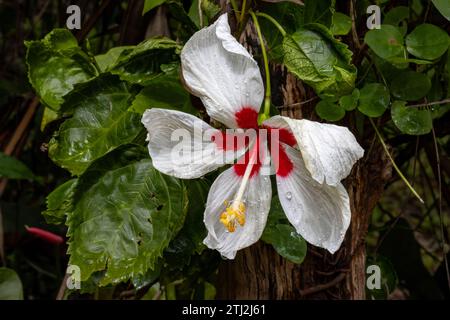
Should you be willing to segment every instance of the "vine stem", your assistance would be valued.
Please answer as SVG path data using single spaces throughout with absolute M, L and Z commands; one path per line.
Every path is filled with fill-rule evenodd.
M 371 118 L 369 118 L 369 120 L 376 133 L 377 136 L 384 150 L 391 162 L 394 168 L 400 177 L 411 191 L 418 199 L 423 205 L 424 201 L 423 200 L 416 191 L 411 185 L 396 164 L 387 147 L 380 132 Z
M 264 113 L 260 117 L 259 121 L 260 123 L 270 117 L 271 93 L 271 89 L 270 72 L 268 60 L 264 42 L 259 23 L 256 14 L 251 10 L 248 11 L 251 16 L 260 42 L 263 58 L 265 70 L 266 84 L 264 102 Z
M 199 22 L 200 28 L 203 28 L 203 19 L 202 4 L 202 0 L 198 0 L 198 6 L 197 10 L 198 8 Z
M 239 24 L 242 25 L 244 18 L 247 2 L 247 0 L 243 0 L 242 5 L 240 18 L 239 20 Z
M 440 105 L 443 104 L 450 103 L 450 98 L 439 101 L 436 101 L 425 103 L 420 104 L 406 105 L 406 107 L 415 108 L 423 107 L 428 106 Z
M 239 21 L 239 20 L 238 11 L 239 13 L 238 7 L 235 0 L 230 0 L 231 5 L 235 14 L 237 20 Z
M 262 12 L 258 12 L 257 14 L 256 12 L 256 16 L 259 16 L 264 18 L 268 20 L 279 30 L 283 37 L 287 36 L 286 35 L 286 31 L 284 29 L 274 18 L 267 14 Z

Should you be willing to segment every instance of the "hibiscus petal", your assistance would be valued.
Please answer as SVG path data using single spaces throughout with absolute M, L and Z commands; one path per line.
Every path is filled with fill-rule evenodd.
M 238 176 L 233 168 L 229 168 L 220 175 L 214 182 L 209 192 L 204 217 L 204 221 L 209 234 L 203 241 L 209 248 L 218 250 L 223 256 L 229 259 L 234 259 L 237 251 L 249 246 L 257 241 L 261 236 L 266 224 L 268 213 L 270 209 L 271 197 L 271 187 L 270 178 L 259 174 L 252 176 L 248 182 L 247 188 L 244 194 L 243 198 L 246 208 L 246 222 L 242 227 L 238 225 L 234 232 L 228 232 L 224 225 L 220 221 L 220 216 L 225 210 L 226 206 L 226 202 L 230 203 L 237 192 L 242 181 L 242 177 Z
M 316 246 L 324 248 L 333 253 L 340 247 L 350 222 L 351 214 L 348 194 L 346 190 L 340 182 L 336 186 L 332 186 L 325 184 L 320 184 L 312 178 L 309 172 L 305 167 L 304 162 L 299 151 L 293 148 L 283 144 L 283 146 L 289 158 L 294 165 L 294 169 L 289 175 L 283 176 L 277 175 L 277 185 L 280 202 L 289 221 L 296 229 L 299 234 L 308 242 Z
M 222 144 L 217 142 L 212 142 L 212 137 L 222 137 L 221 131 L 213 128 L 205 122 L 198 118 L 189 114 L 173 110 L 153 108 L 145 111 L 142 121 L 148 132 L 147 138 L 149 153 L 152 159 L 154 167 L 165 174 L 185 179 L 191 179 L 200 177 L 222 166 L 226 163 L 231 163 L 237 158 L 244 154 L 246 149 L 244 144 L 240 145 L 240 148 L 228 150 L 223 149 Z
M 329 185 L 338 185 L 342 179 L 348 176 L 355 162 L 364 155 L 364 151 L 358 143 L 352 133 L 345 127 L 306 120 L 298 120 L 280 116 L 275 116 L 264 122 L 264 124 L 272 127 L 289 129 L 295 137 L 307 169 L 315 180 L 320 183 L 326 183 Z
M 262 102 L 264 89 L 259 68 L 256 62 L 246 50 L 231 34 L 228 22 L 227 14 L 223 14 L 214 24 L 195 33 L 185 45 L 181 53 L 182 69 L 183 77 L 187 86 L 193 94 L 201 98 L 209 115 L 232 129 L 238 127 L 236 115 L 242 108 L 252 109 L 258 113 Z

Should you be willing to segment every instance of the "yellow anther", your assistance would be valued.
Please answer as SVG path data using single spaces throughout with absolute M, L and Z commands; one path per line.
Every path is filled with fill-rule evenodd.
M 240 226 L 244 226 L 245 222 L 245 213 L 246 209 L 244 204 L 240 201 L 238 205 L 234 203 L 233 205 L 227 207 L 220 217 L 220 222 L 226 227 L 229 232 L 234 232 L 236 229 L 236 221 Z

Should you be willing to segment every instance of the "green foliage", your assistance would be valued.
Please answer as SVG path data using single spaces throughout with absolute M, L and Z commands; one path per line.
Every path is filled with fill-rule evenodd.
M 351 63 L 352 52 L 345 45 L 333 38 L 329 30 L 318 24 L 311 24 L 298 30 L 290 36 L 286 36 L 283 41 L 283 60 L 288 70 L 306 83 L 313 87 L 317 94 L 327 96 L 338 97 L 348 93 L 353 90 L 356 77 L 356 69 Z
M 407 31 L 407 19 L 409 18 L 410 14 L 410 10 L 408 7 L 404 6 L 399 6 L 392 8 L 385 16 L 383 22 L 383 24 L 390 25 L 397 27 L 398 27 L 403 36 L 404 35 L 405 35 Z
M 444 54 L 447 50 L 450 43 L 450 39 L 448 35 L 445 31 L 438 27 L 434 25 L 430 24 L 421 24 L 414 29 L 406 38 L 406 44 L 408 52 L 417 57 L 423 59 L 433 60 L 438 58 Z
M 448 0 L 431 0 L 434 5 L 437 9 L 446 19 L 450 21 L 450 6 Z
M 166 2 L 166 0 L 145 0 L 144 5 L 143 11 L 142 13 L 143 15 L 154 8 Z
M 391 113 L 392 119 L 396 126 L 403 132 L 407 134 L 414 135 L 421 135 L 426 134 L 430 132 L 432 128 L 432 123 L 431 112 L 428 110 L 423 110 L 413 107 L 407 107 L 406 102 L 402 101 L 396 101 L 392 104 Z
M 388 106 L 390 101 L 390 97 L 389 92 L 387 88 L 381 84 L 377 83 L 371 83 L 365 85 L 360 91 L 358 110 L 364 114 L 370 117 L 379 117 L 384 113 Z
M 261 10 L 274 18 L 280 23 L 281 23 L 285 31 L 289 34 L 293 33 L 304 24 L 304 7 L 295 3 L 286 1 L 282 1 L 277 3 L 262 3 L 265 5 Z M 282 62 L 283 56 L 283 40 L 284 38 L 280 32 L 266 19 L 260 19 L 261 28 L 269 48 L 268 53 L 269 56 L 272 61 Z
M 202 179 L 198 180 L 185 180 L 189 202 L 189 206 L 185 222 L 183 227 L 175 238 L 166 249 L 164 253 L 165 261 L 171 264 L 176 268 L 180 269 L 189 264 L 193 255 L 201 253 L 205 247 L 202 242 L 207 233 L 203 221 L 203 217 L 208 191 L 210 186 L 205 180 Z
M 339 100 L 339 104 L 343 109 L 347 111 L 351 111 L 355 109 L 357 106 L 360 95 L 360 92 L 356 87 L 350 95 L 348 95 L 342 96 Z
M 210 22 L 216 15 L 220 14 L 221 9 L 220 6 L 211 0 L 201 0 L 201 7 L 203 22 L 202 26 L 200 24 L 200 20 L 198 4 L 198 0 L 193 0 L 191 6 L 189 10 L 188 15 L 198 28 L 207 25 L 209 20 Z
M 263 234 L 261 239 L 265 242 L 272 245 L 279 254 L 290 261 L 298 264 L 302 263 L 306 255 L 307 247 L 305 240 L 301 236 L 296 233 L 295 229 L 288 221 L 286 217 L 279 201 L 278 196 L 274 196 L 272 199 L 268 220 Z
M 17 179 L 26 179 L 31 180 L 35 179 L 35 176 L 31 170 L 22 162 L 13 157 L 7 155 L 0 151 L 0 178 Z
M 335 0 L 305 0 L 304 19 L 304 24 L 313 23 L 320 23 L 326 26 L 326 27 L 330 27 L 332 23 L 333 15 L 335 11 L 334 6 L 335 8 Z
M 64 29 L 55 29 L 42 40 L 25 42 L 28 50 L 26 59 L 28 66 L 28 74 L 30 82 L 40 97 L 42 102 L 53 109 L 58 110 L 63 101 L 63 96 L 72 90 L 75 84 L 84 82 L 92 78 L 98 74 L 91 58 L 79 48 L 76 40 L 68 30 Z
M 399 72 L 392 80 L 390 88 L 391 92 L 394 97 L 402 100 L 413 101 L 418 100 L 426 96 L 429 91 L 431 87 L 431 82 L 429 78 L 425 75 L 421 73 L 415 72 L 410 70 L 408 71 Z
M 42 213 L 48 223 L 56 224 L 60 224 L 64 222 L 66 218 L 67 213 L 72 210 L 72 204 L 74 191 L 77 185 L 78 179 L 71 179 L 62 184 L 52 191 L 47 197 L 46 202 L 47 206 L 47 210 Z
M 190 97 L 188 92 L 183 87 L 179 79 L 180 70 L 178 65 L 171 65 L 164 68 L 164 74 L 154 79 L 148 83 L 146 87 L 141 90 L 136 96 L 132 103 L 130 110 L 142 114 L 147 108 L 162 108 L 180 110 L 187 112 L 192 112 L 192 107 L 190 103 Z
M 122 53 L 123 52 L 127 50 L 131 50 L 134 48 L 131 46 L 118 46 L 120 47 L 115 47 L 111 48 L 108 52 L 95 56 L 95 60 L 97 64 L 101 71 L 107 71 L 110 67 L 114 65 Z
M 146 133 L 140 121 L 145 110 L 151 108 L 173 109 L 199 115 L 198 109 L 193 108 L 190 95 L 184 87 L 180 77 L 180 50 L 195 31 L 211 24 L 222 10 L 214 1 L 201 0 L 201 17 L 197 1 L 161 0 L 145 0 L 142 14 L 149 18 L 153 13 L 145 14 L 162 4 L 171 39 L 158 37 L 145 40 L 136 45 L 116 46 L 115 34 L 104 47 L 106 52 L 95 49 L 102 35 L 95 27 L 92 33 L 92 47 L 87 43 L 79 44 L 69 31 L 57 28 L 41 40 L 27 42 L 27 63 L 29 80 L 44 106 L 41 128 L 54 132 L 49 144 L 49 157 L 59 166 L 66 169 L 75 177 L 61 184 L 46 197 L 47 210 L 42 213 L 48 223 L 59 224 L 65 223 L 68 227 L 70 263 L 80 266 L 84 292 L 94 292 L 99 285 L 111 291 L 123 281 L 141 291 L 152 286 L 146 296 L 152 298 L 157 287 L 164 291 L 160 297 L 190 299 L 215 297 L 214 280 L 220 258 L 216 252 L 206 250 L 202 242 L 206 234 L 203 217 L 210 181 L 205 179 L 183 181 L 161 174 L 152 165 L 144 139 Z M 400 132 L 406 135 L 423 135 L 431 132 L 433 119 L 442 118 L 449 109 L 448 105 L 434 104 L 439 110 L 433 112 L 427 107 L 408 107 L 406 103 L 421 104 L 450 97 L 449 35 L 438 26 L 422 22 L 434 23 L 438 11 L 424 7 L 421 1 L 411 1 L 410 7 L 396 5 L 386 1 L 378 1 L 384 13 L 382 28 L 357 34 L 368 45 L 358 48 L 352 41 L 352 21 L 347 12 L 338 12 L 335 0 L 304 0 L 304 5 L 289 1 L 252 2 L 252 10 L 267 13 L 280 24 L 285 34 L 263 17 L 259 19 L 270 63 L 281 63 L 305 85 L 307 96 L 313 91 L 320 97 L 314 111 L 324 120 L 356 123 L 361 135 L 368 117 L 384 117 L 387 137 Z M 287 220 L 275 195 L 262 240 L 272 245 L 281 256 L 297 264 L 303 263 L 306 253 L 306 244 Z M 35 179 L 33 173 L 19 161 L 0 153 L 0 176 L 12 179 Z M 395 270 L 379 255 L 374 263 L 380 265 L 383 277 L 381 290 L 368 292 L 368 298 L 385 298 L 397 284 Z M 9 273 L 9 280 L 2 281 L 3 267 L 0 271 L 0 293 L 5 283 L 16 283 L 20 291 L 10 294 L 21 297 L 20 280 Z M 446 1 L 433 0 L 434 5 L 445 18 L 450 19 Z M 357 17 L 362 17 L 371 1 L 358 1 L 356 5 Z M 275 75 L 272 88 L 274 98 L 278 79 Z M 261 58 L 257 49 L 251 52 L 259 63 Z M 2 92 L 10 89 L 0 83 Z M 354 23 L 361 27 L 362 18 Z M 239 30 L 232 29 L 236 37 Z
M 351 29 L 352 23 L 351 18 L 347 15 L 339 12 L 335 12 L 333 15 L 331 29 L 330 29 L 333 35 L 345 35 L 349 33 Z
M 371 49 L 380 57 L 388 61 L 393 58 L 397 57 L 402 56 L 404 52 L 403 37 L 398 28 L 391 25 L 381 25 L 381 29 L 376 29 L 370 30 L 365 34 L 364 40 Z
M 178 60 L 177 54 L 180 48 L 175 41 L 168 39 L 163 39 L 158 38 L 147 40 L 136 46 L 131 48 L 127 48 L 121 51 L 114 63 L 106 69 L 112 73 L 119 75 L 122 80 L 125 80 L 131 83 L 136 83 L 142 85 L 147 85 L 156 78 L 164 74 L 162 67 L 163 65 L 172 63 Z
M 49 155 L 52 160 L 75 175 L 81 174 L 91 162 L 122 144 L 131 142 L 141 130 L 140 116 L 133 112 L 127 111 L 134 97 L 134 93 L 130 86 L 120 80 L 115 76 L 105 74 L 86 83 L 76 86 L 74 90 L 66 96 L 66 101 L 62 108 L 65 112 L 73 112 L 73 116 L 62 124 L 57 134 L 49 143 Z
M 337 121 L 341 119 L 345 116 L 345 109 L 333 102 L 326 100 L 321 100 L 316 106 L 315 110 L 316 112 L 322 119 L 330 121 Z
M 149 269 L 153 269 L 157 258 L 161 256 L 164 249 L 182 226 L 187 208 L 187 201 L 186 188 L 179 180 L 163 175 L 153 168 L 150 160 L 142 160 L 122 167 L 108 171 L 87 189 L 86 185 L 78 186 L 85 192 L 76 200 L 73 211 L 69 213 L 67 224 L 69 228 L 68 234 L 70 238 L 68 253 L 70 254 L 70 263 L 79 266 L 81 270 L 81 280 L 87 280 L 95 271 L 106 271 L 99 285 L 121 282 L 145 273 Z
M 23 300 L 23 294 L 22 283 L 19 277 L 15 271 L 11 269 L 3 267 L 0 267 L 0 300 Z

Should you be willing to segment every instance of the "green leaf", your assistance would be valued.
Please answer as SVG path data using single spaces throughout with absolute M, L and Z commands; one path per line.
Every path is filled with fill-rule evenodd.
M 185 180 L 188 194 L 189 206 L 184 225 L 183 227 L 175 238 L 166 249 L 164 253 L 164 258 L 166 262 L 180 269 L 189 264 L 193 254 L 202 252 L 205 247 L 202 241 L 206 236 L 207 232 L 203 222 L 203 219 L 208 192 L 210 185 L 203 179 L 199 179 L 195 180 Z
M 402 101 L 396 101 L 392 103 L 391 112 L 391 116 L 394 123 L 402 132 L 411 135 L 421 135 L 426 134 L 430 132 L 432 128 L 432 121 L 431 114 L 429 110 L 421 110 L 417 108 L 413 107 L 407 107 L 406 102 Z
M 403 21 L 409 19 L 409 16 L 410 12 L 409 7 L 405 6 L 397 6 L 393 8 L 385 15 L 383 22 L 383 24 L 394 25 L 392 26 L 397 26 Z
M 352 52 L 348 49 L 346 45 L 334 39 L 329 31 L 321 25 L 309 25 L 306 27 L 298 29 L 295 33 L 290 36 L 286 36 L 283 41 L 283 47 L 284 55 L 283 60 L 288 70 L 309 85 L 319 94 L 325 96 L 334 97 L 344 95 L 349 93 L 353 90 L 356 77 L 356 68 L 351 63 Z
M 352 93 L 352 94 L 344 96 L 339 99 L 339 104 L 344 110 L 349 111 L 353 110 L 357 107 L 358 101 L 360 94 L 359 90 L 356 88 L 355 88 Z
M 63 96 L 72 90 L 75 84 L 87 81 L 98 74 L 88 55 L 79 48 L 76 40 L 68 30 L 64 29 L 55 29 L 42 40 L 26 42 L 27 50 L 26 60 L 28 67 L 28 74 L 29 80 L 44 104 L 57 111 L 63 101 Z
M 261 239 L 265 242 L 272 245 L 278 254 L 294 263 L 301 264 L 306 256 L 307 246 L 305 240 L 300 235 L 296 233 L 295 229 L 288 221 L 286 217 L 279 201 L 278 196 L 274 196 L 272 199 L 271 208 L 269 214 L 267 223 Z
M 330 27 L 332 23 L 332 18 L 335 11 L 334 6 L 335 8 L 335 0 L 305 0 L 304 2 L 305 6 L 304 11 L 304 24 L 313 23 L 320 23 L 326 26 L 326 27 Z
M 426 96 L 429 91 L 431 87 L 431 82 L 429 78 L 424 74 L 408 70 L 409 71 L 400 72 L 393 78 L 390 86 L 390 90 L 393 96 L 399 99 L 409 101 L 414 101 L 422 98 Z
M 371 83 L 364 86 L 360 91 L 358 110 L 364 114 L 370 117 L 379 117 L 384 113 L 388 106 L 390 101 L 390 97 L 388 89 L 385 86 L 378 83 Z
M 114 64 L 106 69 L 112 73 L 119 75 L 121 79 L 132 83 L 136 83 L 145 86 L 151 81 L 165 73 L 161 69 L 161 65 L 168 64 L 179 61 L 178 53 L 180 49 L 179 45 L 173 40 L 162 38 L 155 38 L 144 41 L 132 49 L 124 49 Z
M 434 63 L 431 61 L 427 60 L 415 59 L 400 57 L 395 57 L 390 59 L 389 58 L 389 62 L 396 65 L 397 67 L 401 65 L 406 65 L 406 68 L 408 63 L 413 63 L 419 65 L 428 65 Z
M 106 53 L 95 56 L 95 60 L 101 71 L 105 71 L 116 63 L 121 54 L 125 51 L 129 51 L 133 50 L 134 46 L 120 46 L 118 47 L 114 47 L 112 48 L 108 51 Z
M 0 267 L 0 300 L 23 300 L 23 292 L 22 283 L 19 277 L 15 271 L 11 269 L 3 267 Z
M 195 32 L 199 29 L 195 23 L 190 17 L 186 11 L 183 2 L 180 0 L 167 0 L 165 6 L 170 14 L 170 18 L 169 23 L 171 26 L 171 33 L 178 39 L 185 43 Z
M 383 22 L 383 24 L 398 27 L 401 32 L 402 35 L 405 35 L 407 31 L 407 20 L 409 19 L 410 13 L 409 7 L 403 6 L 399 6 L 392 8 L 385 16 Z
M 60 166 L 68 170 L 75 175 L 81 174 L 92 161 L 100 157 L 120 145 L 131 142 L 141 130 L 140 117 L 137 113 L 127 111 L 134 96 L 127 85 L 114 76 L 105 74 L 89 82 L 77 86 L 70 94 L 65 97 L 66 101 L 62 108 L 66 112 L 73 111 L 73 117 L 65 121 L 54 138 L 49 142 L 49 157 Z
M 408 52 L 417 57 L 423 59 L 433 60 L 438 58 L 444 54 L 447 50 L 449 46 L 450 40 L 449 36 L 445 31 L 438 27 L 434 25 L 430 24 L 419 24 L 411 33 L 407 35 L 406 40 L 406 44 Z
M 386 60 L 403 55 L 404 51 L 403 41 L 403 37 L 398 28 L 391 25 L 383 25 L 378 29 L 369 30 L 366 34 L 364 38 L 365 43 L 380 57 Z
M 45 107 L 41 122 L 40 129 L 42 131 L 44 131 L 47 125 L 53 121 L 57 120 L 59 117 L 58 113 L 52 109 L 48 107 Z
M 322 100 L 316 105 L 315 110 L 316 112 L 322 119 L 330 121 L 337 121 L 341 119 L 345 116 L 345 111 L 341 106 L 327 100 Z
M 7 155 L 0 151 L 0 178 L 17 179 L 23 179 L 34 180 L 35 176 L 32 172 L 24 163 L 13 157 Z
M 335 12 L 333 16 L 332 24 L 331 27 L 331 31 L 333 35 L 345 35 L 349 33 L 351 29 L 352 25 L 352 23 L 351 18 L 347 15 L 340 12 Z
M 449 0 L 431 0 L 436 8 L 446 19 L 450 21 L 450 5 Z
M 165 2 L 167 1 L 165 0 L 145 0 L 144 5 L 143 11 L 142 14 L 143 15 L 154 8 L 158 6 L 159 6 Z
M 263 2 L 261 3 L 263 12 L 268 14 L 281 24 L 287 33 L 289 34 L 293 33 L 303 25 L 304 7 L 296 3 L 285 1 L 274 3 Z M 268 53 L 270 59 L 277 62 L 282 63 L 283 50 L 282 46 L 283 40 L 283 36 L 276 27 L 275 29 L 271 22 L 263 18 L 259 20 L 260 26 L 268 47 L 269 48 Z
M 175 65 L 169 70 L 164 70 L 165 74 L 149 82 L 147 86 L 141 90 L 132 103 L 130 110 L 138 113 L 143 114 L 146 109 L 153 108 L 159 108 L 179 110 L 192 108 L 189 94 L 184 88 L 179 77 L 180 74 L 179 69 L 179 65 Z M 190 110 L 182 110 L 189 113 Z
M 207 26 L 210 20 L 212 20 L 215 16 L 219 14 L 221 10 L 219 5 L 210 0 L 201 0 L 201 8 L 203 15 L 203 26 Z M 198 4 L 198 0 L 193 0 L 188 13 L 189 18 L 194 22 L 198 29 L 201 27 L 200 24 Z
M 62 184 L 55 189 L 48 195 L 46 199 L 47 209 L 42 213 L 46 220 L 50 224 L 60 224 L 64 222 L 68 213 L 72 210 L 72 207 L 74 191 L 78 181 L 78 179 L 71 179 Z
M 68 253 L 70 254 L 70 264 L 78 265 L 81 270 L 81 281 L 87 280 L 95 271 L 107 270 L 100 282 L 100 285 L 122 282 L 139 275 L 143 275 L 150 269 L 154 269 L 157 259 L 161 256 L 163 251 L 182 226 L 187 210 L 187 194 L 186 189 L 181 181 L 162 174 L 152 167 L 151 160 L 143 160 L 124 167 L 109 171 L 99 178 L 97 182 L 84 192 L 76 204 L 73 212 L 69 214 L 67 224 L 69 228 L 68 234 L 70 238 Z
M 422 0 L 412 0 L 412 2 L 410 2 L 410 6 L 413 12 L 418 16 L 420 16 L 422 13 L 424 9 L 424 7 L 422 3 Z

